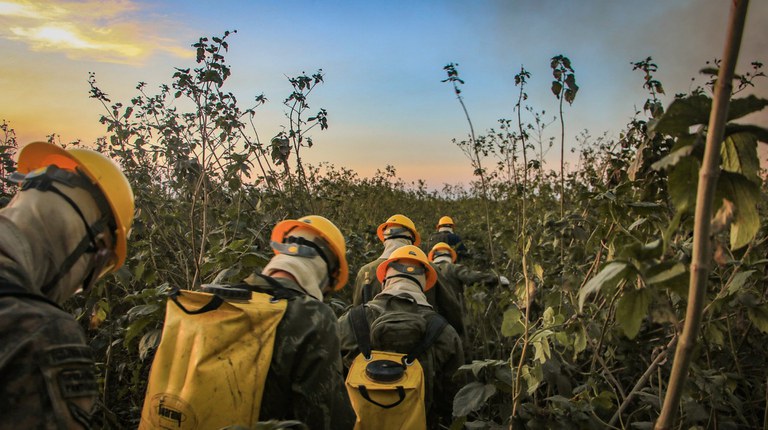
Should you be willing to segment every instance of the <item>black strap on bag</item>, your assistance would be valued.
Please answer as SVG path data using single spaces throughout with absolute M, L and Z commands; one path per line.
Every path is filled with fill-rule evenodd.
M 4 279 L 0 278 L 0 297 L 17 297 L 30 299 L 46 303 L 58 309 L 62 309 L 57 303 L 41 295 L 30 291 L 17 284 Z
M 363 397 L 368 401 L 382 408 L 387 409 L 395 407 L 399 405 L 405 398 L 405 391 L 403 386 L 397 386 L 396 389 L 397 390 L 399 399 L 395 402 L 391 404 L 386 405 L 373 400 L 370 396 L 366 387 L 361 384 L 358 389 Z
M 268 286 L 252 285 L 245 283 L 232 285 L 231 288 L 237 288 L 270 295 L 274 300 L 289 299 L 297 296 L 304 295 L 301 292 L 287 288 L 271 277 L 260 274 L 256 274 L 261 278 L 267 282 Z M 213 293 L 211 300 L 202 307 L 196 310 L 189 310 L 177 300 L 181 290 L 177 288 L 171 291 L 169 297 L 181 310 L 189 315 L 196 315 L 212 311 L 218 309 L 226 300 L 217 294 Z
M 447 320 L 439 314 L 435 313 L 429 319 L 425 334 L 420 343 L 416 345 L 412 351 L 404 357 L 404 364 L 408 365 L 408 364 L 412 363 L 422 355 L 426 350 L 430 348 L 440 335 L 448 324 Z
M 302 292 L 285 287 L 272 277 L 257 273 L 256 275 L 265 281 L 269 286 L 257 285 L 253 285 L 245 283 L 236 285 L 238 286 L 236 287 L 248 289 L 254 292 L 264 293 L 270 295 L 276 300 L 285 299 L 289 299 L 306 294 Z
M 184 305 L 182 305 L 178 298 L 180 294 L 181 290 L 177 288 L 170 293 L 169 298 L 184 312 L 189 315 L 196 315 L 201 314 L 215 310 L 219 308 L 225 301 L 219 296 L 214 294 L 209 302 L 202 307 L 196 310 L 191 310 L 187 309 Z
M 356 306 L 350 311 L 349 322 L 359 348 L 361 352 L 366 359 L 370 359 L 372 350 L 371 348 L 370 333 L 370 327 L 367 320 L 364 305 Z

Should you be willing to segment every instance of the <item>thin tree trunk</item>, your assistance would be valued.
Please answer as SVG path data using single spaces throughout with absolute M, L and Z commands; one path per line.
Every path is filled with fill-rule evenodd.
M 718 76 L 712 108 L 710 114 L 704 159 L 699 175 L 694 230 L 694 238 L 689 289 L 689 299 L 683 331 L 677 346 L 667 391 L 659 418 L 655 426 L 655 430 L 666 430 L 672 427 L 686 380 L 700 325 L 712 252 L 710 240 L 710 226 L 715 189 L 719 172 L 719 155 L 729 104 L 736 61 L 738 56 L 748 4 L 748 0 L 733 0 L 723 58 Z

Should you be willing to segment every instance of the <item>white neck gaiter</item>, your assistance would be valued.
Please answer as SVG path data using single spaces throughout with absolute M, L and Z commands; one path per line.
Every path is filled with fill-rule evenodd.
M 433 261 L 435 264 L 447 262 L 448 263 L 452 263 L 452 259 L 450 255 L 440 255 L 442 256 L 435 257 Z
M 322 290 L 328 283 L 328 279 L 325 262 L 318 256 L 310 258 L 300 257 L 283 254 L 279 254 L 274 256 L 263 270 L 262 274 L 269 276 L 276 270 L 284 271 L 290 274 L 294 277 L 301 288 L 309 295 L 320 301 L 324 300 Z
M 392 239 L 386 239 L 384 242 L 384 250 L 382 254 L 381 254 L 379 258 L 388 259 L 389 257 L 395 250 L 404 246 L 412 244 L 409 240 L 401 238 L 396 238 Z
M 441 232 L 449 232 L 453 233 L 453 231 L 452 227 L 446 226 L 442 226 L 444 227 L 440 227 L 438 231 Z
M 391 277 L 401 273 L 392 268 L 388 268 L 385 281 L 382 292 L 378 295 L 407 295 L 413 298 L 418 305 L 432 307 L 428 302 L 424 293 L 420 285 L 415 283 L 410 279 L 402 277 Z M 411 276 L 423 285 L 426 283 L 426 275 L 407 275 Z

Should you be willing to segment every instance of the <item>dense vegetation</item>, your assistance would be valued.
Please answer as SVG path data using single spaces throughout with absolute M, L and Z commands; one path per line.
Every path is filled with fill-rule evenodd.
M 171 287 L 194 288 L 202 283 L 241 279 L 270 259 L 269 230 L 278 220 L 313 213 L 335 221 L 346 236 L 352 272 L 381 253 L 375 227 L 393 213 L 406 213 L 426 235 L 441 215 L 451 214 L 473 255 L 466 265 L 494 270 L 513 280 L 509 289 L 474 286 L 465 292 L 469 333 L 465 340 L 469 364 L 463 368 L 463 386 L 454 402 L 455 428 L 523 428 L 532 429 L 651 428 L 660 411 L 687 302 L 694 201 L 718 61 L 703 70 L 708 80 L 664 107 L 658 97 L 666 91 L 654 75 L 658 68 L 651 58 L 628 64 L 643 74 L 637 82 L 648 90 L 648 100 L 616 141 L 582 132 L 577 139 L 577 161 L 571 170 L 549 170 L 543 160 L 552 146 L 566 147 L 567 109 L 578 109 L 575 63 L 563 55 L 552 58 L 552 91 L 561 104 L 553 122 L 529 102 L 548 95 L 527 96 L 526 83 L 535 77 L 523 68 L 513 77 L 520 92 L 511 97 L 515 110 L 494 129 L 477 136 L 461 96 L 458 64 L 446 65 L 447 78 L 467 115 L 470 136 L 456 142 L 474 168 L 477 179 L 468 189 L 449 186 L 430 192 L 422 183 L 406 184 L 398 179 L 395 168 L 387 165 L 372 178 L 362 178 L 347 168 L 303 165 L 301 153 L 313 147 L 313 137 L 329 126 L 328 111 L 309 109 L 309 96 L 324 79 L 322 71 L 289 78 L 293 91 L 283 101 L 287 121 L 284 133 L 262 142 L 251 120 L 267 98 L 260 96 L 246 109 L 224 88 L 231 71 L 225 59 L 230 32 L 221 37 L 201 38 L 195 45 L 198 63 L 192 68 L 177 68 L 170 81 L 155 93 L 140 83 L 135 97 L 126 103 L 112 101 L 91 75 L 91 97 L 103 104 L 106 136 L 95 144 L 122 165 L 134 188 L 138 208 L 125 267 L 86 297 L 75 298 L 68 304 L 86 328 L 98 358 L 105 426 L 112 428 L 136 427 L 152 353 L 159 339 L 167 292 Z M 729 121 L 725 132 L 713 223 L 716 265 L 709 275 L 701 333 L 677 417 L 681 428 L 762 428 L 766 422 L 768 326 L 768 256 L 764 186 L 757 156 L 757 142 L 768 142 L 768 129 Z M 757 61 L 737 80 L 728 120 L 736 120 L 766 107 L 768 100 L 743 95 L 764 76 Z M 5 172 L 13 168 L 14 131 L 4 122 L 1 163 Z M 351 300 L 346 289 L 329 301 L 339 315 Z M 544 138 L 547 128 L 563 131 L 560 141 Z M 15 191 L 3 185 L 6 197 Z

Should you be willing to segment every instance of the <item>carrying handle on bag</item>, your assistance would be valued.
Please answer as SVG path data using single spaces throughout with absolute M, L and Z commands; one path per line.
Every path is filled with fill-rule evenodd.
M 213 295 L 210 301 L 202 307 L 196 310 L 190 310 L 185 307 L 178 299 L 179 293 L 180 295 L 180 290 L 176 289 L 170 294 L 169 298 L 184 312 L 189 315 L 195 315 L 204 313 L 218 309 L 225 301 L 218 295 Z
M 394 403 L 387 405 L 382 404 L 372 399 L 371 398 L 366 387 L 361 384 L 358 389 L 363 397 L 368 401 L 380 407 L 387 409 L 395 407 L 399 405 L 405 398 L 405 392 L 403 386 L 397 386 L 396 388 L 399 396 L 399 400 Z

